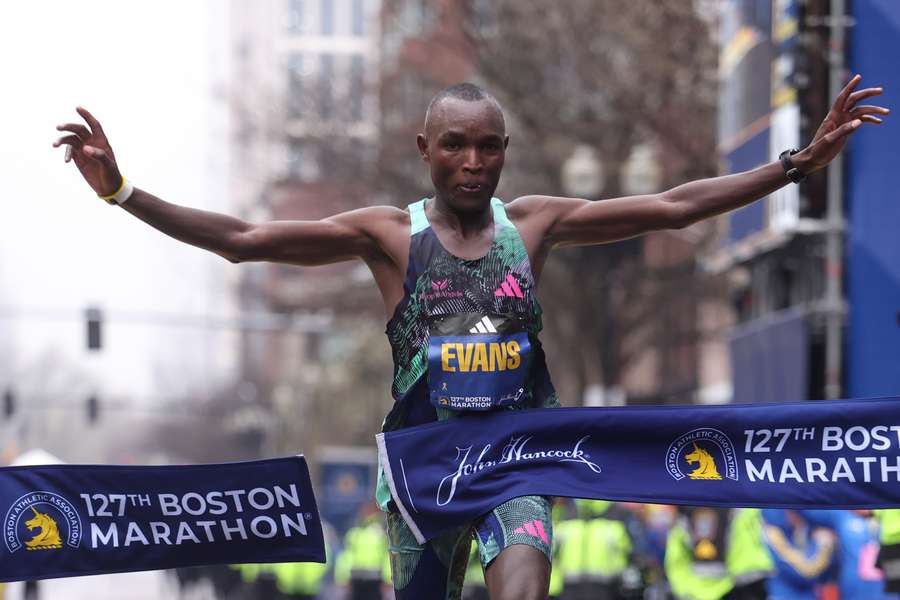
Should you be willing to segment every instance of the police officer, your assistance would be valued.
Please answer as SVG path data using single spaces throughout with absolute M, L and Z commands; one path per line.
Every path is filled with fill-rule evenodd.
M 623 508 L 608 501 L 596 500 L 578 500 L 579 513 L 584 522 L 584 553 L 583 562 L 585 587 L 589 590 L 590 598 L 598 600 L 618 600 L 622 598 L 623 577 L 630 563 L 633 546 L 625 521 L 627 516 Z
M 326 564 L 314 563 L 281 563 L 272 565 L 280 598 L 287 600 L 315 600 L 319 595 L 327 568 Z
M 335 571 L 335 579 L 338 584 L 348 586 L 351 600 L 381 600 L 381 588 L 384 582 L 385 565 L 388 559 L 388 540 L 382 525 L 382 521 L 375 507 L 367 507 L 356 526 L 350 528 L 345 536 L 343 550 L 337 560 Z
M 884 573 L 885 592 L 900 592 L 900 509 L 875 510 L 874 513 L 880 524 L 880 548 L 877 563 Z
M 680 510 L 680 517 L 670 532 L 667 541 L 665 559 L 665 569 L 673 595 L 680 600 L 764 600 L 767 596 L 766 580 L 773 570 L 773 562 L 763 542 L 761 515 L 759 509 L 721 509 L 701 507 L 685 507 Z
M 562 600 L 579 600 L 585 596 L 587 592 L 582 588 L 586 585 L 584 579 L 585 575 L 583 566 L 584 558 L 584 541 L 585 523 L 579 516 L 574 506 L 568 506 L 559 520 L 554 522 L 554 539 L 558 547 L 558 557 L 552 566 L 558 569 L 563 582 L 560 596 Z

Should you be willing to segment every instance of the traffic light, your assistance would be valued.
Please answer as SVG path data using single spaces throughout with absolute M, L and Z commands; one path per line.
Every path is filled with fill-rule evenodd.
M 12 418 L 15 412 L 15 397 L 11 389 L 6 389 L 3 395 L 3 413 L 5 418 L 8 419 Z
M 99 351 L 102 347 L 102 328 L 103 318 L 102 311 L 96 307 L 89 307 L 85 310 L 86 326 L 86 335 L 87 349 L 90 351 Z
M 99 419 L 100 406 L 98 398 L 94 395 L 92 395 L 87 398 L 86 404 L 87 418 L 89 424 L 92 425 L 96 424 Z

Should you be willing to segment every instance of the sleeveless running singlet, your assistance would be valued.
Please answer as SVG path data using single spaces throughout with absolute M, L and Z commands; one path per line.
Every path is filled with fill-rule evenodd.
M 509 410 L 559 406 L 559 400 L 550 379 L 538 334 L 542 328 L 541 309 L 535 296 L 534 280 L 526 248 L 513 223 L 508 219 L 502 201 L 494 197 L 491 202 L 494 225 L 494 242 L 482 258 L 467 260 L 454 256 L 443 247 L 425 216 L 425 199 L 409 205 L 411 232 L 408 266 L 404 284 L 404 294 L 387 326 L 386 332 L 391 346 L 394 365 L 392 392 L 395 402 L 383 425 L 383 432 L 454 417 L 461 411 L 482 410 Z M 386 511 L 391 497 L 380 471 L 376 499 Z

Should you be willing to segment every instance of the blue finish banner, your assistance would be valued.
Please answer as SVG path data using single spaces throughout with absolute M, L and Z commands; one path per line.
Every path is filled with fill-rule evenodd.
M 473 415 L 377 435 L 379 455 L 395 503 L 420 543 L 448 529 L 470 522 L 511 498 L 526 495 L 540 495 L 703 506 L 809 508 L 871 508 L 900 507 L 900 397 L 875 399 L 744 405 L 542 409 Z
M 210 564 L 285 562 L 325 562 L 323 534 L 305 458 L 296 457 L 227 464 L 172 466 L 110 466 L 64 465 L 0 468 L 0 513 L 4 540 L 0 546 L 0 582 L 170 568 Z

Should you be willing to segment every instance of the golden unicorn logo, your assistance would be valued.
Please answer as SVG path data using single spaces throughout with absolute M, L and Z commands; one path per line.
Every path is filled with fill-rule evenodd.
M 26 549 L 33 550 L 58 549 L 62 547 L 62 541 L 59 534 L 59 530 L 56 521 L 47 514 L 39 512 L 32 506 L 31 508 L 35 516 L 24 523 L 30 532 L 36 529 L 41 529 L 30 541 L 25 542 Z
M 704 449 L 700 447 L 694 441 L 693 445 L 694 451 L 684 456 L 687 463 L 691 465 L 695 463 L 699 463 L 698 467 L 687 475 L 692 479 L 715 480 L 721 480 L 722 476 L 719 473 L 712 455 Z

